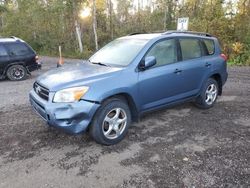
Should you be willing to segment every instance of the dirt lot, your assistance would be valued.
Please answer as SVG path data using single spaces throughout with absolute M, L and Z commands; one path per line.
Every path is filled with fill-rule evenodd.
M 242 67 L 229 68 L 229 78 L 224 90 L 223 96 L 219 98 L 218 103 L 210 110 L 199 110 L 191 104 L 182 105 L 150 114 L 142 118 L 140 123 L 136 123 L 132 125 L 127 136 L 120 144 L 109 147 L 96 144 L 86 134 L 75 136 L 65 134 L 47 126 L 32 110 L 28 101 L 28 93 L 36 77 L 45 71 L 55 66 L 56 59 L 47 57 L 42 59 L 45 63 L 43 70 L 35 72 L 28 80 L 20 82 L 0 81 L 0 187 L 32 188 L 37 187 L 169 187 L 250 187 L 250 68 Z

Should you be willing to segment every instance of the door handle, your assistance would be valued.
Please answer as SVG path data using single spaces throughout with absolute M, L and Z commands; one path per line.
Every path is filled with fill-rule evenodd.
M 207 62 L 205 65 L 205 67 L 210 67 L 211 65 L 212 64 Z
M 174 73 L 177 74 L 179 74 L 183 71 L 179 69 L 175 69 Z

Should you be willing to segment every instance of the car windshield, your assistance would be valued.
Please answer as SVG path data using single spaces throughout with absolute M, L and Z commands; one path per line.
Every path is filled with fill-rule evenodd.
M 117 39 L 111 42 L 106 45 L 101 49 L 94 54 L 89 60 L 90 62 L 102 65 L 113 66 L 111 65 L 118 66 L 126 66 L 132 62 L 132 61 L 148 41 L 147 39 L 133 39 L 135 38 L 126 39 L 122 38 L 124 39 Z

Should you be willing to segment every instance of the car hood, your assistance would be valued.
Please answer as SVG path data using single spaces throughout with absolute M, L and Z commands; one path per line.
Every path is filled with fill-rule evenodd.
M 49 71 L 39 77 L 38 76 L 37 82 L 41 85 L 47 88 L 51 91 L 57 91 L 66 88 L 78 86 L 89 85 L 93 82 L 118 74 L 121 72 L 122 68 L 116 67 L 109 67 L 100 65 L 92 64 L 87 62 L 83 62 L 85 63 L 81 63 L 72 65 L 65 65 L 62 67 L 55 69 Z

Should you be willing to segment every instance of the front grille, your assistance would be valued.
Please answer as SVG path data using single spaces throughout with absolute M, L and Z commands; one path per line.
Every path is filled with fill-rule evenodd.
M 43 99 L 47 101 L 49 100 L 49 90 L 46 88 L 42 86 L 36 82 L 35 82 L 33 87 L 35 92 L 39 95 L 37 96 L 39 96 Z
M 46 122 L 47 120 L 47 116 L 45 115 L 47 115 L 43 106 L 40 104 L 31 96 L 30 99 L 30 103 L 31 101 L 32 106 L 37 114 L 42 117 Z

